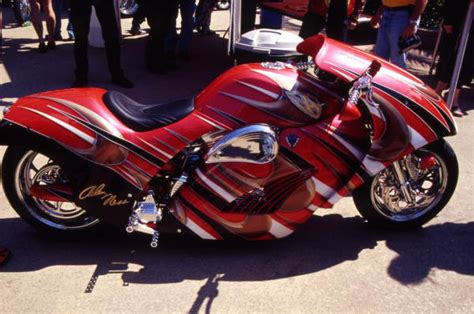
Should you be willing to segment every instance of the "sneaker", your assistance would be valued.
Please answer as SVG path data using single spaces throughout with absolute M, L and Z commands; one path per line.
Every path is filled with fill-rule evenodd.
M 133 88 L 134 86 L 134 84 L 124 76 L 119 76 L 121 77 L 113 77 L 112 79 L 112 83 L 121 87 L 126 88 Z
M 462 117 L 464 114 L 463 113 L 457 105 L 455 108 L 454 106 L 451 110 L 451 114 L 452 112 L 453 116 L 458 117 Z
M 73 31 L 69 30 L 68 31 L 68 39 L 66 40 L 70 41 L 74 41 L 75 40 L 75 36 Z
M 54 40 L 57 41 L 62 41 L 63 39 L 62 35 L 60 34 L 55 34 L 54 36 Z
M 56 49 L 56 44 L 53 40 L 52 42 L 48 42 L 47 47 L 48 49 L 52 50 Z
M 46 53 L 48 48 L 47 47 L 44 42 L 43 42 L 39 44 L 38 48 L 38 52 L 41 53 Z
M 141 35 L 145 34 L 146 32 L 139 28 L 138 29 L 134 29 L 132 28 L 129 32 L 132 36 Z

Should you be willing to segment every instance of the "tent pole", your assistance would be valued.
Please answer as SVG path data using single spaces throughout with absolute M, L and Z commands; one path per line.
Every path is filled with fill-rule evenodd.
M 231 21 L 230 22 L 228 53 L 230 56 L 234 55 L 235 49 L 235 43 L 240 39 L 241 35 L 241 9 L 242 11 L 241 4 L 241 0 L 231 0 L 230 17 Z
M 453 76 L 452 76 L 449 90 L 450 90 L 447 102 L 449 108 L 452 108 L 454 100 L 455 92 L 459 78 L 462 65 L 467 44 L 469 38 L 469 34 L 472 22 L 474 15 L 474 0 L 471 0 L 468 12 L 467 13 L 465 22 L 456 58 L 456 62 L 454 67 Z
M 439 26 L 437 38 L 433 53 L 433 58 L 432 62 L 430 66 L 429 72 L 429 76 L 432 76 L 434 67 L 436 62 L 436 59 L 438 52 L 441 39 L 443 28 L 442 26 L 444 22 L 444 20 L 441 20 Z

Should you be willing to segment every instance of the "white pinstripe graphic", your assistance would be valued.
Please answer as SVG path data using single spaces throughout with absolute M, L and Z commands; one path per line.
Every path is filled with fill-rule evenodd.
M 223 198 L 230 203 L 232 202 L 237 198 L 232 195 L 219 186 L 214 182 L 203 174 L 200 169 L 195 170 L 199 178 L 215 192 Z
M 212 240 L 217 240 L 217 238 L 216 238 L 202 228 L 188 216 L 187 216 L 185 220 L 185 225 L 196 234 L 203 239 Z M 184 213 L 185 211 L 184 210 L 179 203 L 180 202 L 175 202 L 175 204 L 178 210 L 179 211 Z
M 272 92 L 263 88 L 251 84 L 241 81 L 236 81 L 239 83 L 253 89 L 262 93 L 270 97 L 275 100 L 277 100 L 278 99 L 280 95 Z
M 281 238 L 285 237 L 294 232 L 294 230 L 288 228 L 280 223 L 274 219 L 272 219 L 271 222 L 271 229 L 270 227 L 269 233 L 270 233 L 277 238 Z
M 173 158 L 173 156 L 167 153 L 146 141 L 138 137 L 138 139 L 152 149 L 169 159 Z
M 94 137 L 92 137 L 78 129 L 73 127 L 65 122 L 35 109 L 23 107 L 19 107 L 25 110 L 31 111 L 53 122 L 67 130 L 80 138 L 88 143 L 95 146 L 96 140 Z
M 324 197 L 329 203 L 333 204 L 343 197 L 338 192 L 327 185 L 321 181 L 314 177 L 311 177 L 312 180 L 315 186 L 315 188 L 316 192 Z

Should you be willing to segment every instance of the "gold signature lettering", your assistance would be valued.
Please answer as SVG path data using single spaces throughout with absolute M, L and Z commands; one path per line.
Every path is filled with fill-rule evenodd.
M 129 203 L 129 200 L 125 199 L 118 199 L 117 195 L 105 192 L 105 184 L 101 184 L 99 185 L 93 185 L 88 187 L 81 191 L 79 195 L 79 199 L 82 200 L 90 198 L 99 197 L 103 202 L 103 206 L 119 206 L 124 205 Z

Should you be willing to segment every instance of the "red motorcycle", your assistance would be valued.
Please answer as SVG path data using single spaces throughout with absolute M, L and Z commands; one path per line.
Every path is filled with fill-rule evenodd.
M 456 189 L 458 166 L 454 152 L 442 137 L 456 134 L 456 125 L 450 112 L 441 98 L 416 77 L 374 56 L 321 36 L 314 36 L 298 45 L 298 52 L 311 57 L 313 61 L 292 65 L 279 62 L 239 65 L 225 72 L 194 98 L 156 105 L 140 104 L 118 92 L 92 88 L 58 90 L 23 97 L 6 112 L 0 128 L 0 141 L 8 147 L 4 156 L 2 173 L 4 191 L 11 205 L 23 219 L 42 230 L 64 233 L 87 231 L 103 223 L 123 226 L 128 232 L 141 231 L 152 235 L 151 246 L 157 247 L 160 232 L 192 232 L 202 238 L 215 240 L 231 237 L 259 240 L 285 237 L 310 218 L 317 208 L 329 208 L 343 197 L 352 195 L 358 210 L 368 222 L 385 227 L 404 228 L 421 226 L 442 210 Z

